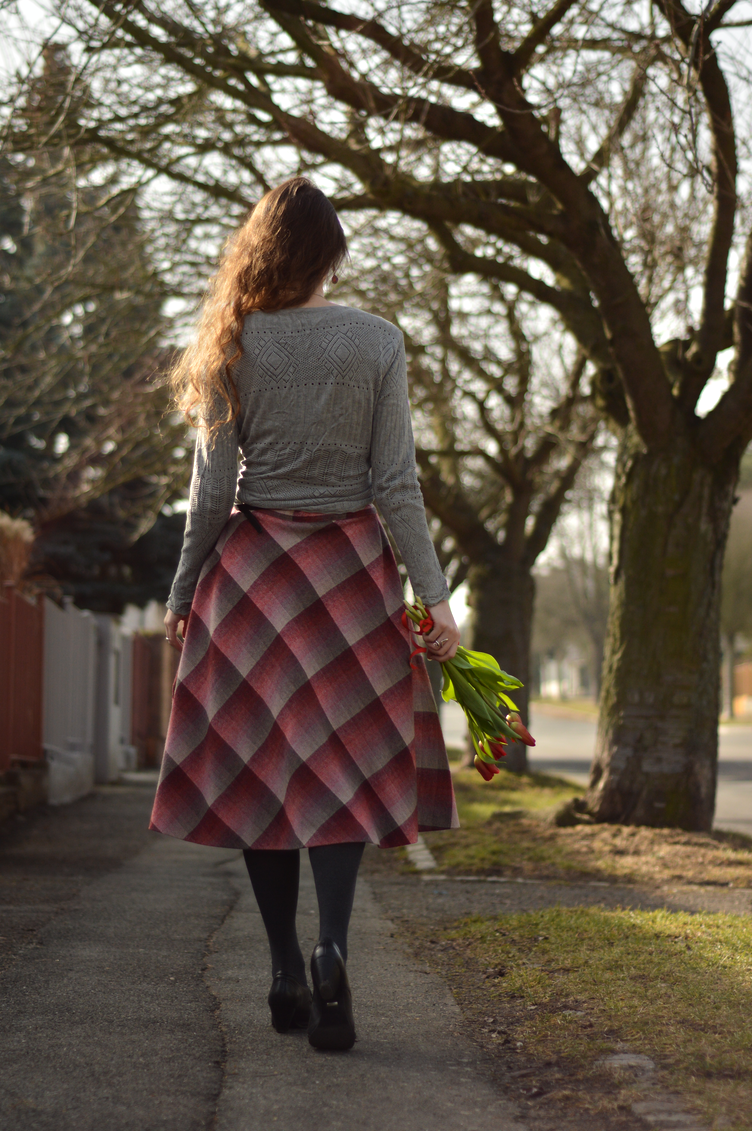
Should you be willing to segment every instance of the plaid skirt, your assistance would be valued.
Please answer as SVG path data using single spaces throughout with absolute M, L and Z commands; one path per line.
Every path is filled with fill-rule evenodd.
M 288 849 L 361 840 L 389 848 L 416 842 L 418 832 L 459 826 L 445 746 L 423 656 L 410 665 L 411 644 L 401 620 L 403 595 L 393 553 L 373 505 L 337 516 L 261 510 L 233 514 L 203 567 L 189 618 L 175 687 L 162 767 L 150 828 L 195 843 L 228 848 Z

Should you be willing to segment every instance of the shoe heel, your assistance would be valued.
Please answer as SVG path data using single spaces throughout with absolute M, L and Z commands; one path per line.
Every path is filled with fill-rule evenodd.
M 341 982 L 341 968 L 335 955 L 330 952 L 313 958 L 311 964 L 313 980 L 319 995 L 322 1001 L 328 1003 L 336 1000 Z
M 268 1002 L 271 1013 L 272 1024 L 277 1033 L 286 1033 L 292 1026 L 298 1004 L 282 988 L 278 990 L 274 989 L 269 993 Z
M 293 978 L 279 973 L 274 980 L 267 1000 L 271 1013 L 272 1024 L 277 1033 L 286 1033 L 292 1028 L 306 1028 L 309 1022 L 311 998 L 310 992 Z
M 331 940 L 326 940 L 316 946 L 311 962 L 311 972 L 313 984 L 313 996 L 308 1033 L 309 1042 L 316 1049 L 330 1051 L 345 1051 L 353 1047 L 356 1037 L 352 1009 L 352 998 L 346 971 L 340 951 Z

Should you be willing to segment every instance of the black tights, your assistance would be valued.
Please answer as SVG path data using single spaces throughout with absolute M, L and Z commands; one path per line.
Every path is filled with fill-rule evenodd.
M 269 940 L 273 974 L 280 972 L 289 973 L 304 984 L 306 967 L 297 937 L 296 924 L 300 863 L 300 850 L 271 850 L 249 849 L 244 851 L 244 857 L 254 892 Z M 313 847 L 308 850 L 314 878 L 319 909 L 319 939 L 332 938 L 347 960 L 347 936 L 358 871 L 364 848 L 362 841 Z

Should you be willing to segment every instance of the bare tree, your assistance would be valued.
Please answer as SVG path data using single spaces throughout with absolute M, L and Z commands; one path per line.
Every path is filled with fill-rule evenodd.
M 612 509 L 612 587 L 598 746 L 588 798 L 596 819 L 709 829 L 713 817 L 717 748 L 720 582 L 724 546 L 739 460 L 752 431 L 752 240 L 742 249 L 736 299 L 726 306 L 737 212 L 738 152 L 728 73 L 738 85 L 747 79 L 716 47 L 734 0 L 689 9 L 679 0 L 658 0 L 652 5 L 556 0 L 539 16 L 521 2 L 449 4 L 428 0 L 397 8 L 366 3 L 356 13 L 312 0 L 260 0 L 256 5 L 174 3 L 167 12 L 139 0 L 81 0 L 65 9 L 70 26 L 100 67 L 98 104 L 90 111 L 86 140 L 153 169 L 224 207 L 239 207 L 299 149 L 302 162 L 339 187 L 339 208 L 398 212 L 423 222 L 440 242 L 455 273 L 505 281 L 557 312 L 595 370 L 600 401 L 621 435 Z M 704 418 L 695 409 L 721 352 L 734 346 L 729 388 Z
M 613 455 L 609 445 L 603 445 L 591 453 L 570 497 L 564 519 L 556 527 L 554 542 L 560 567 L 566 581 L 565 587 L 570 613 L 585 638 L 590 655 L 591 682 L 597 699 L 600 695 L 609 603 L 608 550 L 606 532 L 606 483 L 611 477 L 608 456 Z
M 424 499 L 433 517 L 436 551 L 453 587 L 467 583 L 473 647 L 492 654 L 525 684 L 515 700 L 527 720 L 534 580 L 532 573 L 599 425 L 585 377 L 586 358 L 556 319 L 545 315 L 510 286 L 493 280 L 456 280 L 448 272 L 439 246 L 412 223 L 390 238 L 380 223 L 358 237 L 356 257 L 369 263 L 389 241 L 392 253 L 387 268 L 370 267 L 345 286 L 345 294 L 394 320 L 404 331 L 416 432 L 416 447 Z M 520 771 L 527 766 L 524 746 L 508 755 L 509 766 Z

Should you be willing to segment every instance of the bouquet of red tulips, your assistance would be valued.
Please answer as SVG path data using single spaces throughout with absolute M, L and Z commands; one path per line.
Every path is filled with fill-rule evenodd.
M 454 659 L 442 662 L 443 682 L 442 698 L 446 701 L 455 700 L 464 711 L 475 753 L 474 766 L 487 781 L 499 772 L 499 759 L 505 755 L 508 741 L 520 741 L 534 747 L 535 741 L 523 723 L 515 705 L 507 692 L 523 686 L 519 680 L 501 670 L 496 660 L 489 654 L 469 650 L 459 645 Z M 406 601 L 403 622 L 407 628 L 408 617 L 415 627 L 412 631 L 417 635 L 424 636 L 432 631 L 434 624 L 422 601 L 419 597 L 413 606 Z M 428 650 L 422 646 L 414 649 L 410 657 Z

